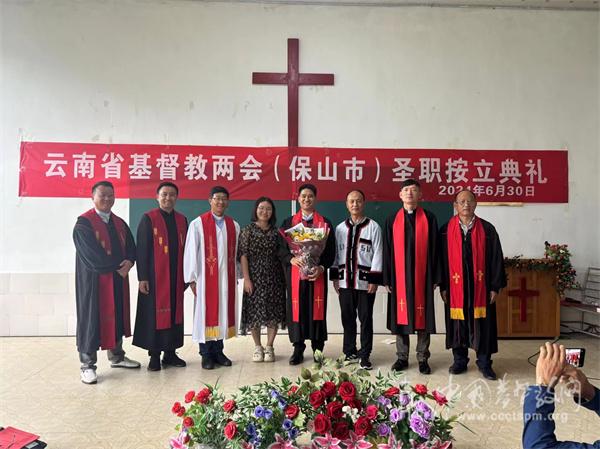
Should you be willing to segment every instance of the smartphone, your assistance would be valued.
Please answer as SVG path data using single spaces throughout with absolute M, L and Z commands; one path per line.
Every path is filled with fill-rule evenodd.
M 566 362 L 576 367 L 583 367 L 585 358 L 585 348 L 565 348 L 566 356 Z

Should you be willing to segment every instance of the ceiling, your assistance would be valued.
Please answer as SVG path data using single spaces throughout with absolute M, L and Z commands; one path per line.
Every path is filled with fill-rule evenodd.
M 250 3 L 291 4 L 302 4 L 340 6 L 354 5 L 359 6 L 373 6 L 396 7 L 416 6 L 427 7 L 484 8 L 508 8 L 531 9 L 539 9 L 585 11 L 600 11 L 599 0 L 233 0 L 235 2 Z M 223 1 L 230 2 L 231 0 L 203 0 L 206 1 Z

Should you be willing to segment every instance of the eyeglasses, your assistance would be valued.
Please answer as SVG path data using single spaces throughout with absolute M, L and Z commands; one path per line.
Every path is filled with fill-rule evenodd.
M 229 198 L 225 196 L 213 196 L 211 199 L 216 202 L 228 202 L 229 200 Z

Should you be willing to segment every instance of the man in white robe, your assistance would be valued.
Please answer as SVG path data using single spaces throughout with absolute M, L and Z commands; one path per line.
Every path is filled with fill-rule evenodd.
M 236 335 L 237 331 L 236 318 L 237 286 L 238 270 L 236 260 L 238 238 L 240 230 L 239 224 L 225 214 L 229 201 L 229 193 L 223 186 L 212 187 L 209 199 L 210 210 L 191 222 L 188 231 L 184 254 L 184 279 L 190 286 L 196 297 L 194 311 L 192 340 L 199 343 L 203 369 L 214 369 L 216 365 L 231 366 L 232 362 L 223 353 L 223 340 Z

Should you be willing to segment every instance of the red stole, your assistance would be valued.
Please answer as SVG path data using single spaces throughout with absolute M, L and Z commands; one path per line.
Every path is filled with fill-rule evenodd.
M 220 301 L 218 255 L 218 248 L 216 232 L 216 222 L 212 212 L 208 211 L 200 216 L 203 228 L 204 244 L 204 251 L 205 303 L 206 310 L 205 315 L 205 338 L 209 339 L 220 338 L 219 311 Z M 235 335 L 235 307 L 236 285 L 236 231 L 233 219 L 224 216 L 227 238 L 227 268 L 228 310 L 227 337 Z
M 463 238 L 463 234 L 460 225 L 459 217 L 455 216 L 448 222 L 447 231 L 447 245 L 449 265 L 450 293 L 450 315 L 451 319 L 460 320 L 464 320 L 464 314 L 463 309 L 464 303 L 462 242 Z M 486 295 L 485 272 L 485 232 L 481 220 L 476 217 L 471 232 L 471 239 L 473 259 L 474 301 L 474 318 L 486 318 Z
M 116 346 L 115 325 L 115 310 L 114 283 L 113 272 L 98 275 L 98 290 L 99 312 L 100 334 L 100 345 L 102 349 L 111 349 Z M 93 208 L 81 215 L 91 223 L 96 239 L 110 257 L 112 254 L 111 242 L 107 224 L 103 222 L 100 217 Z M 130 315 L 129 304 L 130 298 L 128 276 L 123 279 L 123 325 L 126 338 L 131 335 L 130 324 Z M 126 244 L 127 226 L 124 221 L 113 213 L 110 214 L 116 229 L 121 247 L 122 253 L 126 255 Z
M 313 282 L 313 321 L 323 321 L 325 318 L 325 290 L 324 273 Z M 292 314 L 293 322 L 299 322 L 300 306 L 299 308 L 300 296 L 300 275 L 298 267 L 291 265 L 291 288 Z M 326 228 L 327 224 L 323 217 L 314 210 L 312 223 L 314 228 Z M 293 227 L 301 222 L 306 225 L 302 218 L 302 211 L 300 211 L 291 218 Z
M 419 207 L 413 212 L 416 214 L 415 221 L 416 230 L 415 235 L 414 288 L 414 329 L 425 329 L 426 325 L 425 314 L 425 289 L 428 252 L 428 243 L 429 229 L 428 221 L 423 209 Z M 405 226 L 404 207 L 397 214 L 393 226 L 393 234 L 394 256 L 395 265 L 397 324 L 408 325 L 408 315 L 405 268 Z
M 155 300 L 156 326 L 157 330 L 167 329 L 171 327 L 171 289 L 170 266 L 169 243 L 167 225 L 158 207 L 146 213 L 152 223 L 155 285 Z M 185 284 L 183 278 L 183 254 L 187 229 L 185 217 L 180 213 L 173 211 L 176 223 L 178 238 L 178 253 L 177 268 L 175 324 L 183 324 L 183 301 Z

